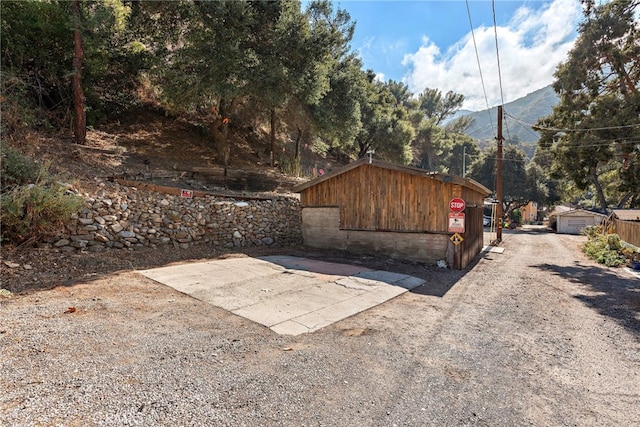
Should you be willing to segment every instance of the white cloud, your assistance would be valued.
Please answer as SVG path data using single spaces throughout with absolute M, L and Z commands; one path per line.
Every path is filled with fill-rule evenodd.
M 564 61 L 575 40 L 575 29 L 581 15 L 580 0 L 555 0 L 548 5 L 536 11 L 522 6 L 507 25 L 497 27 L 498 46 L 504 103 L 509 102 L 526 95 L 553 82 L 553 74 L 558 64 Z M 481 110 L 487 107 L 481 81 L 471 32 L 443 54 L 435 44 L 426 37 L 417 52 L 405 55 L 403 63 L 412 70 L 402 79 L 414 93 L 420 93 L 427 87 L 440 89 L 444 92 L 451 90 L 465 95 L 465 109 Z M 494 27 L 489 27 L 473 28 L 483 76 L 489 107 L 501 104 Z

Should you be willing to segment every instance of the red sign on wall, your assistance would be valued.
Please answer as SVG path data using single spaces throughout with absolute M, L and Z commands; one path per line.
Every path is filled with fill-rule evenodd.
M 465 233 L 465 213 L 449 213 L 448 216 L 449 221 L 448 230 L 449 232 L 458 233 Z
M 464 200 L 461 198 L 452 198 L 449 203 L 449 207 L 451 211 L 457 213 L 461 212 L 465 209 L 466 205 Z

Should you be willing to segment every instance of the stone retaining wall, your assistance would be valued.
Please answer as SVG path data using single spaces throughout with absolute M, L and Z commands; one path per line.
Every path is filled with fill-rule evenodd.
M 52 241 L 53 246 L 65 251 L 83 250 L 97 252 L 110 248 L 126 248 L 130 249 L 165 246 L 187 248 L 192 244 L 205 243 L 228 248 L 253 246 L 296 245 L 302 243 L 301 226 L 301 212 L 299 200 L 294 197 L 275 197 L 271 199 L 243 200 L 213 196 L 186 198 L 176 195 L 145 191 L 111 182 L 102 182 L 96 195 L 84 195 L 87 205 L 78 216 L 76 224 L 68 227 L 65 234 Z

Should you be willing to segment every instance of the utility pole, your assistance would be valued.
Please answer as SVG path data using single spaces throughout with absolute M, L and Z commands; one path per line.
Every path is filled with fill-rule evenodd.
M 502 133 L 503 111 L 502 106 L 498 106 L 497 111 L 498 111 L 497 126 L 497 159 L 496 182 L 496 196 L 497 200 L 496 221 L 497 225 L 496 230 L 497 241 L 500 242 L 502 239 L 503 213 L 503 188 L 502 171 L 503 151 L 502 146 L 503 138 Z

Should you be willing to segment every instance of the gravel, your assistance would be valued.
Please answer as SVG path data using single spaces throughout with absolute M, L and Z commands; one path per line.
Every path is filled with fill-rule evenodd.
M 46 274 L 36 258 L 13 256 L 12 262 L 34 266 L 32 270 L 9 273 L 15 296 L 0 300 L 0 426 L 72 425 L 128 426 L 141 425 L 310 426 L 378 425 L 382 426 L 605 425 L 640 425 L 640 280 L 624 270 L 603 268 L 586 259 L 578 248 L 585 238 L 530 231 L 515 231 L 504 235 L 505 254 L 485 253 L 470 270 L 459 272 L 367 257 L 333 257 L 429 278 L 426 286 L 314 333 L 294 337 L 277 335 L 266 328 L 189 297 L 137 274 L 134 268 L 113 268 L 118 262 L 103 258 L 104 269 L 87 270 L 87 261 L 73 269 L 69 261 L 58 260 L 71 275 L 64 283 Z M 331 260 L 331 253 L 307 252 Z M 46 278 L 34 285 L 33 274 Z

